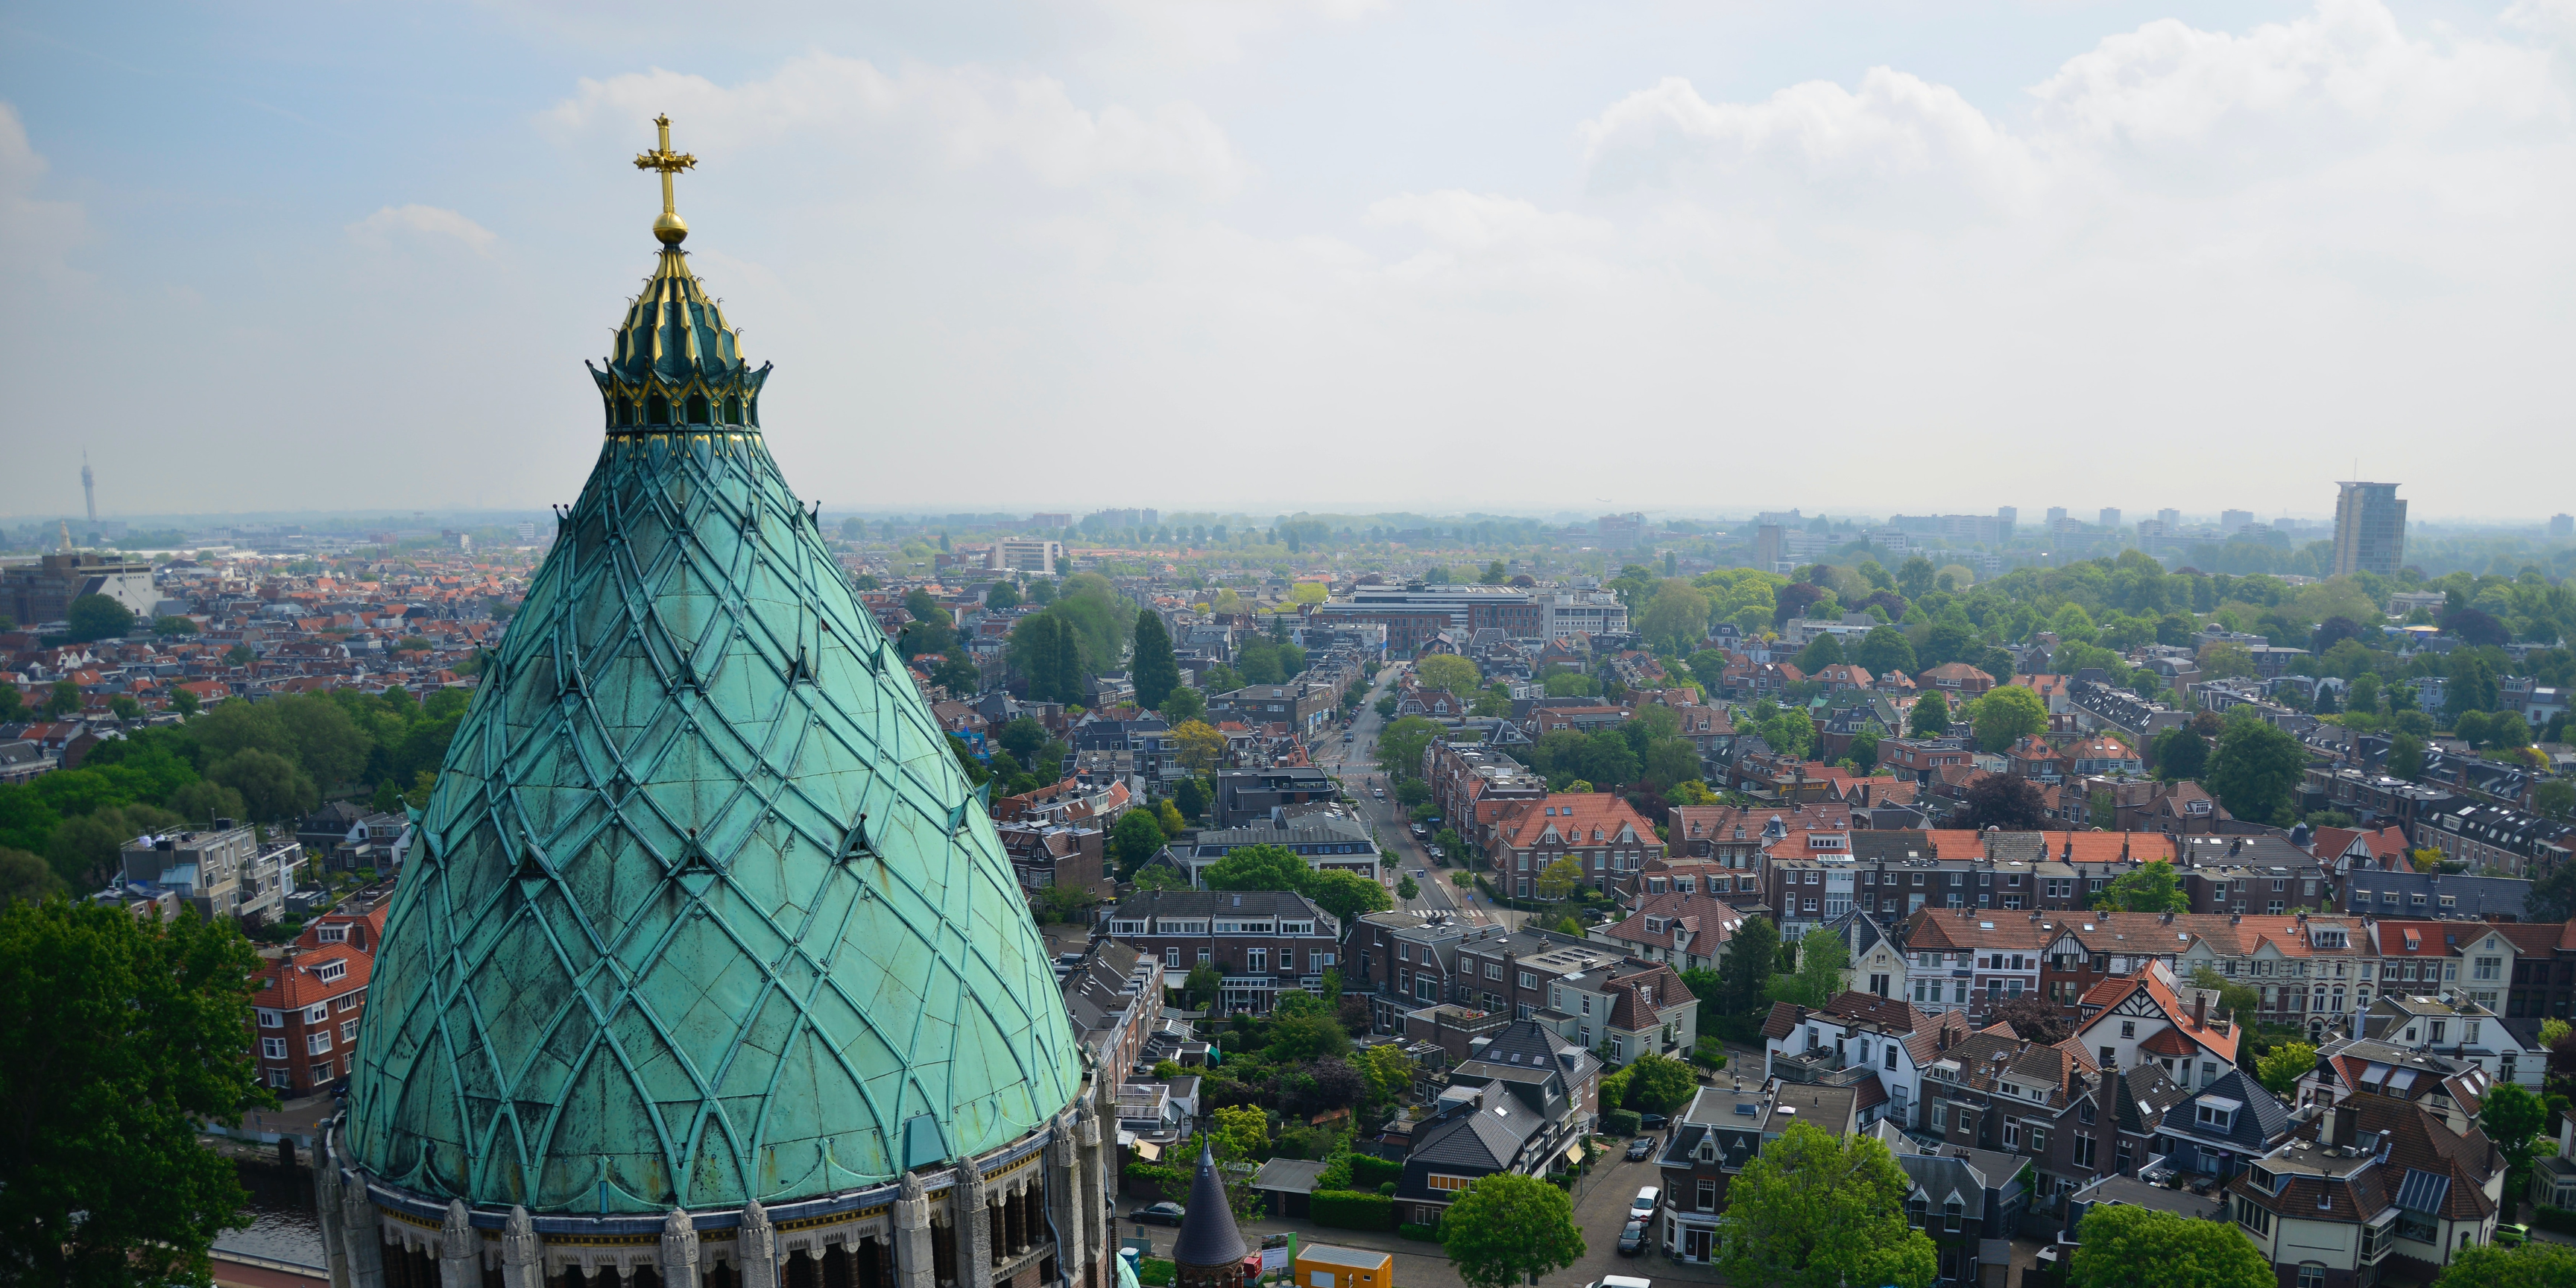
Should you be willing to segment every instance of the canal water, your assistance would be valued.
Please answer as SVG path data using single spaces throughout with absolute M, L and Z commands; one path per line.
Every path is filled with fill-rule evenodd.
M 247 1226 L 225 1231 L 213 1242 L 216 1248 L 284 1262 L 320 1267 L 326 1262 L 315 1205 L 315 1190 L 312 1172 L 307 1167 L 286 1165 L 271 1159 L 238 1158 L 235 1163 L 241 1182 L 250 1195 Z

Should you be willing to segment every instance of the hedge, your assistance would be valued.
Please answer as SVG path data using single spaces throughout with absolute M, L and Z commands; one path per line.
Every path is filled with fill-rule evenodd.
M 1439 1237 L 1439 1227 L 1434 1224 L 1423 1224 L 1405 1223 L 1398 1226 L 1396 1231 L 1401 1238 L 1412 1240 L 1437 1242 Z
M 1641 1116 L 1638 1112 L 1624 1109 L 1613 1109 L 1602 1114 L 1603 1134 L 1619 1137 L 1630 1137 L 1638 1134 L 1642 1126 Z
M 1310 1197 L 1310 1219 L 1319 1226 L 1364 1230 L 1385 1231 L 1396 1229 L 1393 1199 L 1383 1195 L 1344 1190 L 1315 1191 Z
M 2557 1233 L 2576 1234 L 2576 1210 L 2564 1209 L 2547 1206 L 2538 1206 L 2531 1224 L 2541 1229 Z
M 1354 1152 L 1351 1157 L 1351 1188 L 1355 1190 L 1372 1190 L 1383 1184 L 1399 1181 L 1404 1167 L 1401 1163 Z

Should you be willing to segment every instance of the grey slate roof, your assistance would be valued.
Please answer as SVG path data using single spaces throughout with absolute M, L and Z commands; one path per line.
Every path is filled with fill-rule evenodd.
M 1247 1246 L 1234 1219 L 1210 1146 L 1204 1144 L 1182 1223 L 1174 1243 L 1172 1258 L 1178 1265 L 1194 1267 L 1232 1266 L 1246 1256 Z
M 2291 1129 L 2290 1109 L 2244 1070 L 2233 1068 L 2214 1082 L 2171 1105 L 2160 1118 L 2159 1129 L 2166 1134 L 2258 1156 Z M 2203 1100 L 2214 1097 L 2237 1101 L 2243 1106 L 2226 1132 L 2218 1132 L 2197 1123 L 2197 1105 Z

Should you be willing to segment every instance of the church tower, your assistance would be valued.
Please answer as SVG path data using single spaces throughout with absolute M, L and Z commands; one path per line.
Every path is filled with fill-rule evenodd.
M 671 183 L 695 158 L 671 150 L 667 117 L 656 148 L 636 160 L 663 180 L 657 263 L 592 375 L 602 397 L 603 448 L 460 725 L 414 837 L 375 960 L 345 1108 L 316 1152 L 317 1193 L 336 1288 L 1040 1288 L 1106 1288 L 1114 1118 L 1072 1033 L 1049 962 L 985 809 L 873 616 L 862 607 L 764 445 L 760 397 L 767 376 L 690 269 Z

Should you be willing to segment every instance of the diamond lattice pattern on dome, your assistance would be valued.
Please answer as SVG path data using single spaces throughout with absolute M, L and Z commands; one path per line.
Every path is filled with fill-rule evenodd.
M 357 1159 L 383 1179 L 416 1191 L 557 1212 L 641 1212 L 786 1199 L 854 1187 L 1021 1136 L 1071 1101 L 1082 1073 L 1049 963 L 991 824 L 891 645 L 848 587 L 753 428 L 614 429 L 453 740 L 391 908 L 352 1087 L 349 1137 Z

